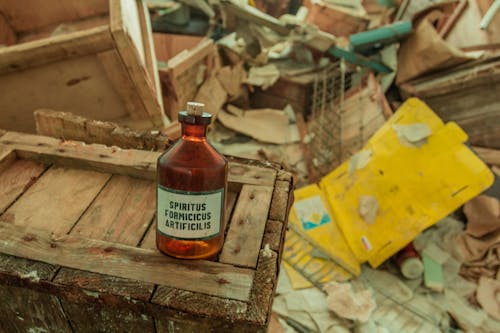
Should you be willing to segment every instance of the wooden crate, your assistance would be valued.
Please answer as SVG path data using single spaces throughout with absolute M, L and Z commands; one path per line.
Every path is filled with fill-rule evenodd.
M 469 142 L 474 145 L 496 149 L 500 149 L 500 101 L 498 97 L 500 89 L 500 57 L 490 59 L 480 60 L 416 79 L 400 86 L 401 95 L 405 98 L 414 96 L 421 99 L 426 103 L 445 121 L 454 121 L 466 131 L 469 137 Z
M 15 132 L 0 132 L 0 297 L 0 331 L 15 332 L 266 332 L 277 278 L 292 191 L 292 177 L 277 165 L 257 161 L 230 159 L 227 216 L 229 222 L 224 246 L 217 261 L 181 261 L 162 255 L 155 249 L 155 164 L 159 153 L 137 150 L 128 150 Z
M 0 48 L 0 86 L 2 90 L 0 97 L 0 127 L 12 130 L 31 132 L 35 131 L 32 113 L 35 109 L 48 108 L 67 111 L 93 119 L 118 121 L 135 120 L 132 125 L 144 127 L 161 127 L 169 122 L 162 112 L 162 102 L 148 12 L 144 0 L 68 0 L 63 2 L 56 0 L 0 0 L 0 45 L 6 46 Z
M 155 33 L 154 36 L 156 52 L 156 56 L 160 63 L 159 75 L 163 92 L 163 102 L 165 107 L 165 111 L 172 121 L 176 121 L 178 116 L 178 112 L 185 109 L 187 102 L 194 100 L 201 85 L 211 70 L 211 63 L 217 51 L 214 42 L 210 39 L 205 37 L 187 36 L 172 34 Z M 208 111 L 208 105 L 206 105 L 206 111 Z

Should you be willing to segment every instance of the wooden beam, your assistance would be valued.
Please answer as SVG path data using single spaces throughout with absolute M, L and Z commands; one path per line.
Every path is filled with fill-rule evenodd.
M 234 267 L 218 263 L 206 261 L 185 261 L 173 259 L 163 255 L 157 251 L 144 249 L 102 241 L 70 236 L 55 238 L 47 231 L 33 228 L 29 226 L 23 227 L 6 223 L 0 223 L 0 252 L 16 256 L 77 269 L 87 270 L 91 272 L 133 279 L 226 298 L 244 301 L 248 301 L 254 274 L 253 270 Z
M 140 27 L 134 26 L 132 22 L 137 14 L 137 7 L 134 8 L 136 12 L 132 12 L 133 6 L 140 5 L 134 1 L 110 0 L 110 10 L 111 32 L 116 48 L 128 70 L 129 75 L 137 90 L 148 114 L 154 125 L 162 127 L 169 124 L 170 121 L 164 116 L 161 102 L 157 100 L 154 79 L 150 77 L 146 67 L 142 37 Z
M 51 164 L 56 163 L 64 166 L 88 169 L 110 173 L 121 174 L 145 179 L 156 180 L 156 163 L 159 153 L 131 149 L 125 151 L 120 149 L 98 145 L 87 145 L 81 142 L 69 141 L 62 141 L 54 138 L 13 132 L 9 132 L 0 138 L 0 147 L 9 147 L 14 148 L 19 158 L 25 158 L 37 160 L 43 163 Z
M 32 67 L 38 66 L 63 59 L 75 58 L 86 55 L 102 52 L 113 48 L 113 40 L 109 30 L 109 26 L 102 26 L 81 31 L 56 36 L 45 39 L 10 46 L 6 48 L 0 48 L 0 74 L 9 73 Z
M 147 131 L 138 131 L 125 128 L 111 122 L 106 122 L 87 119 L 83 117 L 64 112 L 60 112 L 46 109 L 42 109 L 34 111 L 34 116 L 37 133 L 43 135 L 66 140 L 82 141 L 88 143 L 95 143 L 104 144 L 108 146 L 115 146 L 126 149 L 135 149 L 161 151 L 166 150 L 170 145 L 169 136 L 163 134 L 159 131 L 155 132 Z M 176 139 L 175 133 L 170 133 L 170 139 Z

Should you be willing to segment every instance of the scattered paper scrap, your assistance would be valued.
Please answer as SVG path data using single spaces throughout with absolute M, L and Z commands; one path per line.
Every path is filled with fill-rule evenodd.
M 366 289 L 358 292 L 354 292 L 350 283 L 343 283 L 331 282 L 324 288 L 328 295 L 326 301 L 329 309 L 341 317 L 353 320 L 357 320 L 363 322 L 367 322 L 376 306 L 375 302 L 370 291 Z
M 280 144 L 291 143 L 298 140 L 294 134 L 293 130 L 289 124 L 288 116 L 281 110 L 271 109 L 259 109 L 247 110 L 240 112 L 233 108 L 231 114 L 222 110 L 218 116 L 219 121 L 226 127 L 251 137 L 259 141 Z M 237 113 L 241 114 L 241 116 L 234 115 Z
M 276 65 L 270 64 L 260 67 L 251 67 L 248 73 L 248 76 L 244 82 L 251 85 L 256 86 L 262 87 L 264 90 L 276 83 L 280 76 L 280 72 Z
M 481 277 L 479 280 L 477 292 L 476 297 L 479 304 L 481 305 L 485 312 L 495 319 L 500 320 L 500 281 L 493 279 L 485 277 Z

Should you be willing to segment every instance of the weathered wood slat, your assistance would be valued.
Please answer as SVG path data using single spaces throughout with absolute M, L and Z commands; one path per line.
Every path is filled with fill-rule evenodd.
M 41 40 L 24 43 L 0 49 L 0 74 L 18 71 L 24 69 L 45 64 L 59 60 L 77 57 L 100 52 L 113 48 L 113 40 L 109 30 L 109 26 L 102 26 L 81 31 L 56 36 Z
M 19 157 L 33 159 L 50 164 L 54 163 L 70 167 L 85 168 L 99 171 L 125 175 L 152 180 L 156 180 L 156 163 L 158 156 L 162 153 L 129 149 L 125 151 L 116 148 L 95 144 L 87 145 L 80 142 L 67 141 L 41 136 L 15 132 L 9 132 L 0 138 L 0 154 L 2 149 L 15 150 Z M 248 184 L 268 186 L 274 186 L 276 175 L 276 170 L 262 166 L 248 165 L 234 161 L 229 161 L 228 183 L 241 187 L 241 184 Z
M 211 295 L 244 301 L 248 301 L 254 274 L 253 270 L 234 267 L 218 263 L 205 261 L 197 261 L 187 262 L 166 257 L 157 251 L 132 247 L 108 242 L 77 237 L 71 235 L 58 238 L 53 237 L 50 232 L 34 228 L 0 223 L 0 252 L 12 255 L 58 265 L 104 274 L 143 281 Z
M 72 332 L 71 328 L 56 296 L 27 289 L 3 285 L 0 285 L 0 299 L 3 299 L 0 303 L 0 331 L 5 332 L 44 332 L 67 333 Z
M 49 264 L 12 256 L 0 253 L 0 274 L 6 274 L 22 279 L 27 279 L 36 282 L 40 280 L 51 281 L 59 269 L 59 266 Z
M 243 164 L 235 162 L 230 162 L 229 165 L 228 181 L 230 182 L 255 185 L 274 186 L 276 175 L 276 171 L 272 169 L 256 166 Z
M 53 166 L 33 185 L 1 216 L 0 220 L 20 226 L 27 226 L 53 232 L 58 235 L 65 235 L 70 230 L 106 183 L 112 175 L 83 170 L 61 168 Z
M 244 185 L 241 192 L 232 217 L 230 226 L 222 252 L 220 256 L 220 262 L 246 267 L 256 268 L 257 261 L 265 227 L 268 217 L 271 200 L 273 192 L 273 187 L 266 186 Z
M 200 294 L 168 287 L 160 286 L 155 292 L 151 301 L 152 303 L 157 304 L 184 312 L 189 313 L 195 313 L 212 318 L 231 318 L 235 320 L 240 320 L 245 318 L 248 307 L 248 304 L 245 302 Z
M 84 333 L 107 332 L 132 332 L 155 333 L 156 331 L 152 317 L 143 313 L 134 312 L 126 309 L 110 308 L 105 308 L 97 306 L 93 304 L 80 304 L 62 300 L 62 306 L 69 318 L 71 325 L 75 332 Z
M 131 7 L 139 5 L 134 1 L 111 1 L 110 6 L 110 22 L 111 33 L 118 52 L 140 97 L 146 111 L 148 113 L 153 124 L 161 127 L 169 124 L 169 122 L 162 112 L 162 107 L 156 99 L 156 91 L 154 83 L 149 77 L 145 66 L 141 63 L 144 58 L 144 53 L 142 42 L 142 36 L 135 36 L 136 31 L 134 24 L 140 24 L 134 20 L 138 20 L 137 14 L 130 11 Z M 135 45 L 140 40 L 141 45 Z
M 90 169 L 98 171 L 131 176 L 151 180 L 155 180 L 156 174 L 156 163 L 159 153 L 136 150 L 123 150 L 96 144 L 90 145 L 85 145 L 84 143 L 71 141 L 64 142 L 58 139 L 41 136 L 13 132 L 9 132 L 0 138 L 0 144 L 7 148 L 11 148 L 15 150 L 19 158 L 24 158 L 33 159 L 50 164 L 54 163 L 65 166 Z
M 4 171 L 0 173 L 0 214 L 2 214 L 24 191 L 32 185 L 45 169 L 45 166 L 36 162 L 27 160 L 15 160 Z
M 134 246 L 138 244 L 142 236 L 150 224 L 155 212 L 155 184 L 151 181 L 137 179 L 119 175 L 113 175 L 110 180 L 102 190 L 71 232 L 72 235 L 109 241 Z
M 113 276 L 94 273 L 77 269 L 62 267 L 53 280 L 54 283 L 93 291 L 96 293 L 88 293 L 97 297 L 98 297 L 100 293 L 108 294 L 107 297 L 111 294 L 142 301 L 148 302 L 151 297 L 155 284 L 136 280 Z
M 116 91 L 124 101 L 124 106 L 130 114 L 132 119 L 143 119 L 149 117 L 140 98 L 138 95 L 134 85 L 130 78 L 126 68 L 119 55 L 117 50 L 113 49 L 108 51 L 97 54 L 97 57 L 105 70 L 107 76 L 112 83 Z

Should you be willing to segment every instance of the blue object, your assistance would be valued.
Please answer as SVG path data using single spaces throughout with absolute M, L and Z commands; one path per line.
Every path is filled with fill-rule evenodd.
M 412 25 L 411 21 L 400 21 L 393 24 L 371 30 L 353 34 L 349 37 L 350 43 L 350 49 L 351 51 L 367 55 L 372 54 L 376 52 L 385 46 L 396 42 L 411 33 L 412 29 Z
M 392 69 L 382 63 L 368 58 L 353 52 L 334 46 L 327 51 L 329 55 L 333 56 L 333 57 L 345 59 L 347 61 L 354 64 L 370 68 L 377 72 L 382 73 L 391 73 Z

